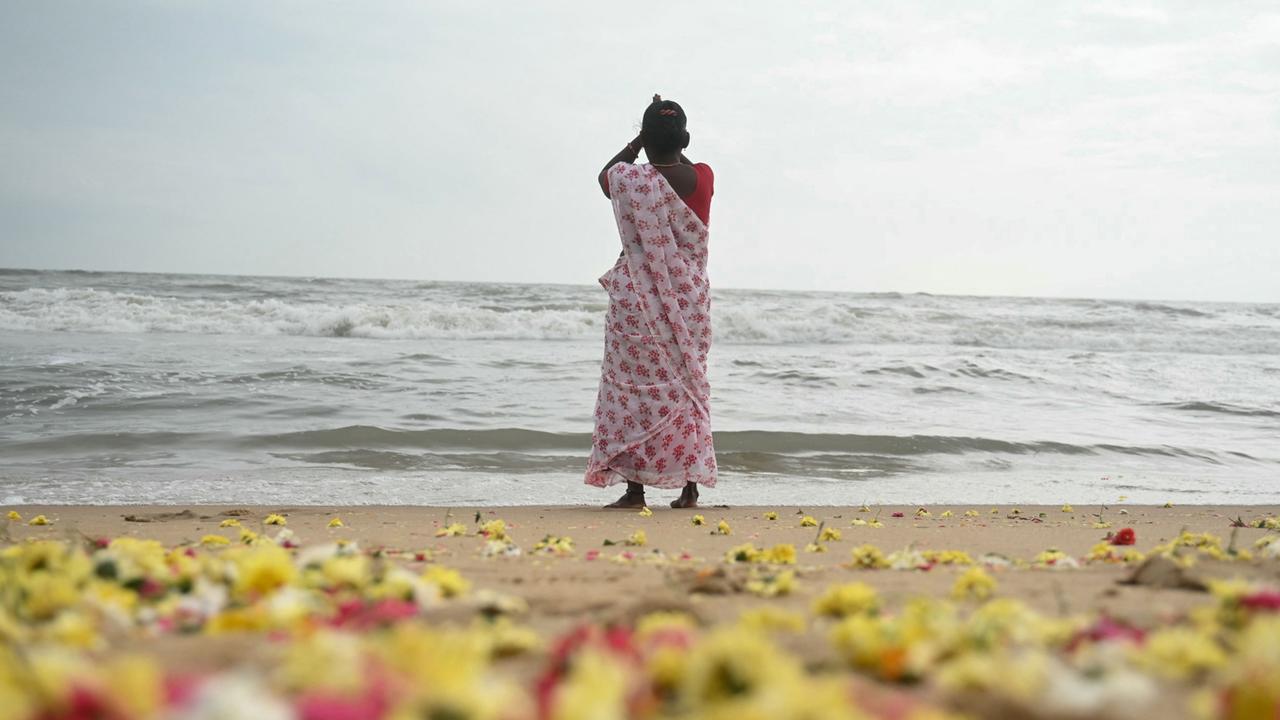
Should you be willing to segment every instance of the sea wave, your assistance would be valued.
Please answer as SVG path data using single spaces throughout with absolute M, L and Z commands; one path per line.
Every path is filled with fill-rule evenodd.
M 1140 311 L 1164 314 L 1169 315 L 1187 317 L 1209 317 L 1210 313 L 1192 308 L 1167 304 L 1147 302 L 1137 302 L 1132 305 L 1133 308 Z
M 1183 411 L 1205 413 L 1212 413 L 1250 417 L 1259 417 L 1280 418 L 1280 409 L 1270 409 L 1244 406 L 1221 402 L 1201 401 L 1186 401 L 1188 402 L 1164 403 L 1158 403 L 1160 407 Z
M 458 428 L 404 429 L 365 425 L 355 425 L 293 432 L 250 435 L 202 432 L 137 432 L 68 434 L 8 443 L 3 449 L 12 456 L 37 453 L 188 448 L 252 449 L 272 451 L 416 451 L 430 453 L 458 453 L 579 454 L 592 445 L 590 433 L 557 432 L 518 428 L 470 429 Z M 1219 464 L 1216 452 L 1165 445 L 1081 444 L 1048 440 L 1020 441 L 974 436 L 922 435 L 879 435 L 749 430 L 715 432 L 717 455 L 775 455 L 806 459 L 828 454 L 855 456 L 916 456 L 978 453 L 1008 455 L 1046 454 L 1069 455 L 1115 455 L 1173 457 Z
M 588 309 L 501 309 L 450 302 L 417 301 L 398 304 L 361 302 L 337 305 L 318 302 L 292 302 L 276 298 L 243 300 L 171 297 L 83 288 L 33 288 L 28 290 L 0 292 L 0 328 L 15 330 L 129 333 L 177 333 L 273 336 L 280 335 L 375 338 L 542 339 L 570 339 L 602 333 L 601 312 Z
M 604 300 L 589 289 L 558 286 L 442 285 L 433 291 L 415 290 L 415 284 L 382 285 L 350 280 L 350 287 L 316 290 L 310 282 L 274 279 L 252 282 L 194 280 L 183 275 L 180 283 L 170 278 L 168 291 L 119 284 L 112 287 L 30 287 L 0 291 L 0 331 L 126 333 L 177 333 L 223 335 L 342 337 L 379 339 L 536 340 L 596 340 L 603 334 Z M 944 299 L 922 296 L 808 294 L 727 290 L 713 295 L 713 325 L 717 343 L 769 345 L 935 345 L 986 348 L 1104 352 L 1171 352 L 1205 354 L 1280 354 L 1280 322 L 1260 323 L 1253 309 L 1208 312 L 1147 303 L 1096 303 L 1083 309 L 1066 302 L 988 298 Z M 1073 313 L 1108 313 L 1105 319 L 1076 318 Z M 952 308 L 940 314 L 939 304 Z

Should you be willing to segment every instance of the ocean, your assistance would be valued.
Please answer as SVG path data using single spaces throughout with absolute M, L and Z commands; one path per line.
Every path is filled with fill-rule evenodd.
M 583 486 L 601 356 L 606 295 L 599 286 L 0 270 L 0 502 L 13 503 L 510 504 L 603 504 L 619 494 Z M 1280 503 L 1280 305 L 780 291 L 725 289 L 713 292 L 712 411 L 721 483 L 703 494 L 703 504 L 1014 503 Z

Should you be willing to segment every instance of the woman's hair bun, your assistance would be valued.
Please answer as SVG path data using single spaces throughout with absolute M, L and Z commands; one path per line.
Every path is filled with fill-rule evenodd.
M 679 104 L 670 100 L 661 100 L 650 104 L 645 111 L 642 119 L 641 138 L 647 150 L 651 152 L 666 153 L 681 150 L 688 145 L 688 134 L 686 130 L 687 117 Z

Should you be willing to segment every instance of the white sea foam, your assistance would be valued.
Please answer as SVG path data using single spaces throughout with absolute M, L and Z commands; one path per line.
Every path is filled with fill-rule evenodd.
M 410 301 L 395 304 L 360 302 L 339 305 L 291 302 L 277 299 L 232 300 L 162 297 L 86 289 L 34 289 L 0 293 L 0 329 L 129 333 L 171 333 L 322 336 L 381 338 L 567 339 L 599 334 L 603 327 L 598 313 L 585 310 L 497 310 L 452 302 Z
M 605 305 L 598 288 L 503 286 L 464 285 L 441 292 L 425 292 L 408 287 L 395 291 L 370 283 L 364 288 L 352 281 L 342 290 L 296 292 L 287 286 L 271 298 L 260 293 L 190 292 L 167 295 L 86 287 L 35 287 L 0 292 L 0 330 L 130 333 L 171 333 L 395 339 L 560 340 L 601 338 Z M 1174 352 L 1204 354 L 1280 354 L 1280 320 L 1265 312 L 1270 306 L 1201 306 L 1091 301 L 786 293 L 739 291 L 717 293 L 712 303 L 716 342 L 740 344 L 786 344 L 939 345 L 1046 350 Z

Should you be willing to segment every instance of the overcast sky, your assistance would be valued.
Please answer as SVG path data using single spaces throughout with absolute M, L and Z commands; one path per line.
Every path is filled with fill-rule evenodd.
M 681 102 L 690 117 L 692 159 L 710 163 L 718 175 L 712 211 L 712 283 L 727 287 L 1226 300 L 1280 301 L 1280 6 L 1273 2 L 922 3 L 602 2 L 73 2 L 20 0 L 0 4 L 0 266 L 22 267 L 590 283 L 612 264 L 619 246 L 609 206 L 593 179 L 603 163 L 636 133 L 641 112 L 654 91 Z

